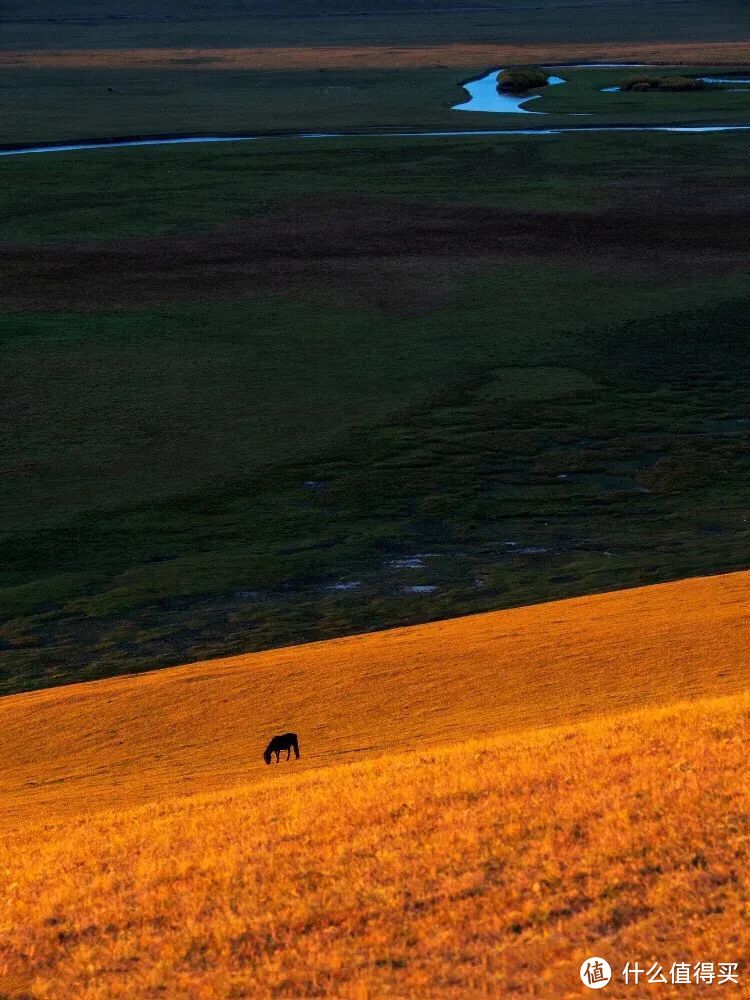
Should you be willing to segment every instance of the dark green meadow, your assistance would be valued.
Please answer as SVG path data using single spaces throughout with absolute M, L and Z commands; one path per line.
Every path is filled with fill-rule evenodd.
M 676 40 L 734 41 L 747 36 L 748 18 L 745 0 L 641 0 L 636 4 L 614 0 L 598 0 L 583 4 L 578 0 L 503 0 L 502 4 L 449 0 L 328 0 L 220 0 L 160 0 L 145 7 L 136 0 L 5 0 L 2 11 L 2 47 L 6 49 L 122 48 L 168 45 L 176 47 L 193 46 L 361 44 L 418 45 L 451 42 L 499 42 L 506 44 L 544 41 L 565 43 Z
M 743 43 L 750 26 L 745 0 L 641 0 L 636 4 L 612 0 L 582 4 L 574 0 L 505 0 L 501 5 L 445 0 L 379 0 L 365 4 L 351 0 L 290 0 L 201 3 L 165 0 L 147 6 L 128 0 L 115 4 L 110 0 L 13 2 L 0 12 L 0 53 L 118 51 L 191 49 L 199 54 L 176 55 L 163 68 L 86 66 L 85 55 L 78 68 L 8 65 L 0 68 L 0 145 L 119 135 L 216 132 L 230 133 L 378 129 L 466 129 L 571 124 L 746 121 L 750 115 L 750 93 L 650 94 L 600 94 L 601 87 L 619 83 L 623 70 L 567 70 L 568 86 L 548 89 L 533 110 L 548 113 L 548 119 L 451 112 L 451 106 L 467 98 L 459 83 L 492 68 L 478 64 L 471 45 L 565 46 L 573 57 L 581 45 L 582 61 L 643 61 L 639 46 L 649 45 L 661 64 L 675 58 L 685 73 L 697 72 L 680 47 L 695 45 L 698 35 L 707 48 L 703 66 L 711 59 L 712 44 Z M 317 52 L 309 69 L 287 69 L 282 58 L 278 69 L 229 68 L 208 68 L 212 49 L 240 50 L 244 47 L 308 47 Z M 356 54 L 344 69 L 326 61 L 329 47 L 371 46 L 408 52 L 411 47 L 435 47 L 434 64 L 412 69 L 358 69 Z
M 60 244 L 60 268 L 71 248 L 89 240 L 92 286 L 109 250 L 151 233 L 163 240 L 248 220 L 285 238 L 283 208 L 305 218 L 328 199 L 356 197 L 387 221 L 350 256 L 339 257 L 323 229 L 317 270 L 301 280 L 215 298 L 186 287 L 180 301 L 95 307 L 82 296 L 80 308 L 6 306 L 0 323 L 2 481 L 0 604 L 3 615 L 0 691 L 8 692 L 278 645 L 748 566 L 750 288 L 736 260 L 746 253 L 747 136 L 730 134 L 694 137 L 601 135 L 520 139 L 289 141 L 22 157 L 2 160 L 3 251 Z M 440 253 L 411 235 L 414 206 L 508 212 L 508 220 L 539 214 L 568 234 L 556 249 L 504 252 L 501 229 L 486 253 Z M 588 246 L 576 244 L 576 230 L 588 219 L 603 227 Z M 44 295 L 54 268 L 36 270 L 29 296 Z M 666 242 L 674 219 L 687 226 L 684 245 Z M 654 225 L 633 237 L 632 221 L 652 213 Z M 402 224 L 404 244 L 379 243 Z M 301 263 L 281 256 L 278 274 Z
M 481 205 L 537 212 L 603 211 L 616 202 L 635 213 L 634 196 L 653 189 L 658 203 L 660 192 L 693 192 L 692 202 L 703 200 L 710 210 L 713 195 L 727 186 L 742 192 L 747 179 L 748 137 L 743 133 L 689 136 L 649 134 L 583 134 L 578 135 L 525 137 L 352 138 L 324 140 L 267 139 L 236 143 L 41 154 L 0 158 L 0 207 L 4 245 L 83 241 L 140 235 L 201 232 L 237 219 L 252 218 L 303 199 L 343 194 L 433 204 Z M 737 233 L 726 230 L 727 252 L 737 249 Z
M 468 99 L 461 82 L 485 72 L 469 65 L 465 67 L 400 70 L 310 70 L 274 71 L 175 69 L 0 70 L 0 144 L 136 135 L 224 133 L 437 129 L 456 130 L 590 126 L 605 124 L 722 123 L 750 123 L 750 87 L 740 92 L 718 87 L 691 93 L 602 93 L 602 88 L 617 85 L 634 71 L 625 69 L 560 69 L 567 85 L 545 88 L 529 108 L 546 115 L 494 114 L 452 111 L 452 106 Z M 694 75 L 742 72 L 744 67 L 683 67 L 672 72 Z
M 475 73 L 473 69 L 380 71 L 334 70 L 291 71 L 207 70 L 178 68 L 161 70 L 0 70 L 0 87 L 7 97 L 0 111 L 0 144 L 121 135 L 216 132 L 238 133 L 331 130 L 347 130 L 371 127 L 403 128 L 456 125 L 457 114 L 449 108 L 466 97 L 459 81 Z

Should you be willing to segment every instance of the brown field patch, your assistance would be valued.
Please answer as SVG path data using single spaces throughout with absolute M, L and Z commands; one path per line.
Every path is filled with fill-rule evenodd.
M 140 308 L 172 301 L 239 300 L 271 292 L 402 314 L 440 307 L 451 301 L 460 280 L 468 271 L 510 260 L 536 260 L 563 266 L 582 266 L 646 280 L 744 272 L 750 243 L 750 218 L 745 210 L 746 189 L 726 184 L 701 198 L 650 187 L 618 190 L 615 208 L 602 213 L 531 213 L 467 205 L 445 206 L 348 197 L 304 199 L 277 213 L 222 226 L 205 233 L 121 239 L 89 243 L 26 245 L 0 244 L 0 307 L 7 311 L 41 310 L 85 311 Z
M 38 50 L 22 52 L 0 50 L 0 69 L 42 68 L 49 69 L 152 69 L 221 70 L 400 69 L 445 68 L 467 69 L 520 63 L 563 62 L 638 61 L 669 64 L 738 64 L 750 61 L 750 39 L 729 42 L 691 43 L 680 42 L 643 43 L 574 43 L 497 45 L 461 43 L 421 46 L 320 46 L 221 48 L 170 48 L 96 49 L 58 51 Z

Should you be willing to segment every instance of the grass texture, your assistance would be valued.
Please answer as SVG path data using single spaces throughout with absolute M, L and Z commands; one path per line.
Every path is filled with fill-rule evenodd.
M 509 610 L 202 663 L 140 675 L 11 696 L 0 700 L 0 823 L 6 831 L 36 830 L 99 810 L 128 808 L 180 795 L 209 793 L 267 780 L 285 769 L 267 769 L 260 756 L 271 734 L 293 730 L 299 733 L 303 759 L 293 769 L 322 768 L 420 747 L 568 723 L 686 700 L 739 693 L 749 688 L 750 668 L 747 661 L 749 573 L 735 573 Z
M 626 962 L 653 963 L 747 961 L 747 868 L 750 833 L 746 746 L 749 733 L 750 697 L 738 696 L 505 738 L 487 739 L 302 774 L 286 771 L 275 781 L 233 792 L 161 803 L 135 811 L 108 813 L 49 832 L 31 853 L 0 845 L 0 867 L 6 879 L 0 910 L 0 967 L 10 983 L 27 984 L 35 997 L 77 1000 L 248 997 L 458 998 L 508 995 L 550 1000 L 581 995 L 577 968 L 589 954 L 606 956 L 616 974 L 607 997 L 646 996 L 618 978 Z M 741 996 L 742 986 L 725 988 L 727 996 Z
M 132 135 L 187 134 L 436 129 L 449 130 L 653 123 L 746 123 L 750 118 L 750 93 L 716 88 L 686 93 L 602 93 L 602 88 L 619 84 L 627 71 L 612 69 L 559 69 L 568 82 L 564 87 L 544 89 L 532 108 L 548 117 L 457 112 L 451 108 L 467 99 L 460 82 L 493 68 L 512 65 L 527 54 L 527 48 L 449 46 L 431 49 L 388 48 L 215 50 L 157 50 L 0 54 L 0 90 L 15 96 L 0 108 L 0 144 Z M 743 71 L 750 61 L 750 44 L 724 46 L 616 49 L 614 56 L 606 46 L 586 49 L 530 49 L 528 53 L 545 63 L 613 60 L 681 62 L 680 74 Z
M 746 748 L 750 715 L 747 655 L 749 573 L 740 573 L 550 604 L 7 698 L 0 701 L 0 995 L 51 1000 L 278 998 L 455 998 L 509 995 L 554 1000 L 580 995 L 577 970 L 587 954 L 607 957 L 616 973 L 607 996 L 646 995 L 616 980 L 625 962 L 746 962 L 747 855 L 750 833 Z M 299 731 L 302 759 L 266 768 L 259 756 L 269 734 L 293 727 Z
M 621 137 L 601 135 L 522 140 L 383 140 L 104 152 L 3 161 L 5 241 L 0 249 L 3 290 L 0 575 L 0 689 L 4 693 L 545 600 L 747 567 L 747 416 L 746 135 Z

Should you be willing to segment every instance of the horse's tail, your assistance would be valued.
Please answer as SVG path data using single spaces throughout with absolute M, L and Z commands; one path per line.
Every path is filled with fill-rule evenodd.
M 296 733 L 293 737 L 292 745 L 295 755 L 295 759 L 299 759 L 300 755 L 298 740 Z

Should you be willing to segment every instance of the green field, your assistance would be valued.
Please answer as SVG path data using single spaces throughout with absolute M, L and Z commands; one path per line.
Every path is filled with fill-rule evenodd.
M 583 134 L 550 137 L 289 139 L 0 158 L 0 552 L 0 694 L 235 652 L 747 566 L 750 417 L 747 167 L 750 135 Z M 490 69 L 452 45 L 555 45 L 598 61 L 621 46 L 661 45 L 685 74 L 737 71 L 750 21 L 740 0 L 454 3 L 449 0 L 293 0 L 210 2 L 110 0 L 7 0 L 0 16 L 0 145 L 128 134 L 234 132 L 463 130 L 558 125 L 750 122 L 750 93 L 600 93 L 630 72 L 622 69 L 566 69 L 567 86 L 547 89 L 532 107 L 547 117 L 452 112 L 467 97 L 460 82 Z M 200 53 L 170 64 L 172 48 L 318 47 L 304 69 L 207 68 Z M 162 68 L 84 68 L 88 51 L 65 69 L 34 65 L 31 50 L 128 50 L 135 60 L 143 47 L 166 51 Z M 428 47 L 411 68 L 344 68 L 328 58 L 330 46 Z
M 501 3 L 456 3 L 452 0 L 378 0 L 366 4 L 353 0 L 289 0 L 201 3 L 167 0 L 145 7 L 136 1 L 88 0 L 84 3 L 12 2 L 2 6 L 0 53 L 83 51 L 76 67 L 0 66 L 0 145 L 122 135 L 219 131 L 232 133 L 391 129 L 468 129 L 531 125 L 625 123 L 744 122 L 750 119 L 750 93 L 652 94 L 601 94 L 601 88 L 619 83 L 625 70 L 565 70 L 569 85 L 550 89 L 532 107 L 549 117 L 456 113 L 450 107 L 466 98 L 460 82 L 490 69 L 466 45 L 561 47 L 560 61 L 643 61 L 640 46 L 657 46 L 650 59 L 680 63 L 682 72 L 699 72 L 680 48 L 702 42 L 707 48 L 696 59 L 705 71 L 713 57 L 731 71 L 732 49 L 712 50 L 711 43 L 743 45 L 750 32 L 750 18 L 742 0 L 605 0 L 583 4 L 575 0 L 505 0 Z M 413 68 L 363 68 L 354 54 L 345 68 L 327 60 L 331 47 L 372 46 L 406 52 L 412 47 L 447 46 Z M 313 49 L 309 68 L 292 70 L 282 58 L 277 69 L 254 69 L 251 56 L 245 66 L 207 68 L 213 50 L 259 47 L 267 52 L 281 46 Z M 149 68 L 86 65 L 85 50 L 138 53 L 143 48 L 168 53 Z M 195 49 L 192 53 L 177 53 L 173 64 L 167 54 L 179 48 Z
M 1 160 L 4 229 L 0 255 L 2 298 L 2 561 L 0 601 L 5 616 L 0 688 L 4 692 L 474 611 L 747 566 L 750 415 L 747 359 L 750 301 L 745 274 L 748 136 L 598 135 L 519 139 L 272 141 L 246 144 L 63 154 Z
M 360 44 L 415 45 L 455 41 L 516 43 L 546 41 L 564 43 L 672 40 L 734 41 L 748 36 L 748 18 L 745 0 L 591 0 L 587 4 L 576 0 L 503 0 L 499 3 L 446 0 L 318 0 L 291 0 L 189 3 L 185 0 L 162 0 L 145 8 L 138 0 L 75 0 L 5 0 L 2 13 L 2 49 L 155 46 L 198 46 Z
M 544 127 L 552 125 L 589 126 L 611 123 L 634 124 L 750 122 L 750 88 L 739 93 L 727 88 L 695 93 L 601 93 L 602 88 L 617 85 L 635 71 L 625 69 L 559 70 L 568 81 L 564 86 L 546 88 L 529 108 L 547 115 L 491 114 L 452 111 L 452 106 L 468 99 L 460 81 L 477 75 L 476 67 L 460 69 L 271 71 L 127 70 L 0 70 L 0 87 L 7 96 L 0 110 L 0 144 L 128 135 L 213 132 L 246 133 L 282 131 L 396 129 L 471 129 Z M 679 73 L 702 75 L 742 71 L 742 67 L 681 67 Z

